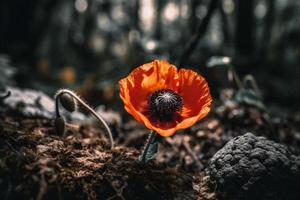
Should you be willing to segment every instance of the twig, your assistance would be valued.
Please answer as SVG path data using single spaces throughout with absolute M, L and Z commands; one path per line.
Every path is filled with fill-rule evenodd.
M 196 32 L 192 37 L 185 47 L 183 52 L 179 59 L 177 67 L 178 65 L 179 69 L 184 63 L 188 59 L 195 49 L 196 48 L 199 41 L 206 31 L 211 18 L 213 14 L 217 7 L 219 0 L 211 0 L 211 1 L 208 7 L 208 11 L 206 15 L 203 19 L 201 23 L 198 27 Z
M 182 140 L 183 147 L 184 146 L 188 153 L 192 157 L 196 164 L 199 168 L 199 169 L 203 169 L 204 166 L 203 165 L 199 160 L 198 158 L 193 151 L 190 146 L 188 142 L 184 140 L 184 137 Z

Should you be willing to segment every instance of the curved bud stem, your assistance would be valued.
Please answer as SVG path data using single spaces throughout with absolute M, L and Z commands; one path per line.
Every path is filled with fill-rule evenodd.
M 114 147 L 114 143 L 111 131 L 107 124 L 101 116 L 100 116 L 88 105 L 76 94 L 72 91 L 67 89 L 60 89 L 55 96 L 56 107 L 55 108 L 56 112 L 56 116 L 57 118 L 60 117 L 59 108 L 59 98 L 61 95 L 66 93 L 73 97 L 76 101 L 80 103 L 83 107 L 94 115 L 105 129 L 107 134 L 109 137 L 111 148 L 112 150 Z
M 146 161 L 146 156 L 148 152 L 150 145 L 154 140 L 156 135 L 155 131 L 151 130 L 150 134 L 149 135 L 145 144 L 144 149 L 142 153 L 141 160 L 139 160 L 143 163 L 147 162 Z

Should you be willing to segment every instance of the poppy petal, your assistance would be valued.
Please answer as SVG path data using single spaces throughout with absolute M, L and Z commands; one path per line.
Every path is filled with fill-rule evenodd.
M 211 101 L 212 101 L 207 83 L 202 76 L 191 70 L 182 69 L 178 72 L 176 67 L 170 64 L 166 61 L 154 60 L 153 62 L 142 65 L 134 70 L 125 78 L 119 81 L 120 89 L 120 96 L 124 103 L 126 111 L 133 115 L 136 120 L 144 124 L 146 127 L 155 131 L 162 136 L 166 137 L 174 134 L 179 129 L 183 129 L 191 126 L 199 120 L 206 116 L 210 110 Z M 183 106 L 182 110 L 175 113 L 172 121 L 161 122 L 153 117 L 149 116 L 148 99 L 149 95 L 160 89 L 170 89 L 179 94 L 183 99 Z
M 182 110 L 181 115 L 183 119 L 177 126 L 178 129 L 183 129 L 191 126 L 199 120 L 206 116 L 209 113 L 212 100 L 207 82 L 203 77 L 194 71 L 185 69 L 181 69 L 179 72 L 179 84 L 178 93 L 182 96 L 184 101 Z
M 154 126 L 150 122 L 145 113 L 147 109 L 147 100 L 149 95 L 153 92 L 160 89 L 165 88 L 177 90 L 178 85 L 178 81 L 177 68 L 165 61 L 154 60 L 153 62 L 145 64 L 139 67 L 134 70 L 125 78 L 119 81 L 120 91 L 120 96 L 124 103 L 126 111 L 133 115 L 135 119 L 144 124 L 148 129 L 154 129 Z

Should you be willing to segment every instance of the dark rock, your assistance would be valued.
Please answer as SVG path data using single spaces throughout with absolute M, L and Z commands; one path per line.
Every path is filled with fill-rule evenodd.
M 263 137 L 258 137 L 248 132 L 247 134 L 237 137 L 231 140 L 220 150 L 213 156 L 206 171 L 206 173 L 210 176 L 211 188 L 216 190 L 217 194 L 224 199 L 300 199 L 300 192 L 299 188 L 300 182 L 300 165 L 299 158 L 289 152 L 289 151 L 284 145 L 278 144 Z

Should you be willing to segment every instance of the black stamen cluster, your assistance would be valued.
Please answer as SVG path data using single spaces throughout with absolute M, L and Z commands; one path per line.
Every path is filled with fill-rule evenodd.
M 180 111 L 183 105 L 183 100 L 181 96 L 172 90 L 170 89 L 161 89 L 154 92 L 148 97 L 148 101 L 149 113 L 151 117 L 160 121 L 169 121 L 173 120 L 174 116 L 174 114 L 178 111 Z

